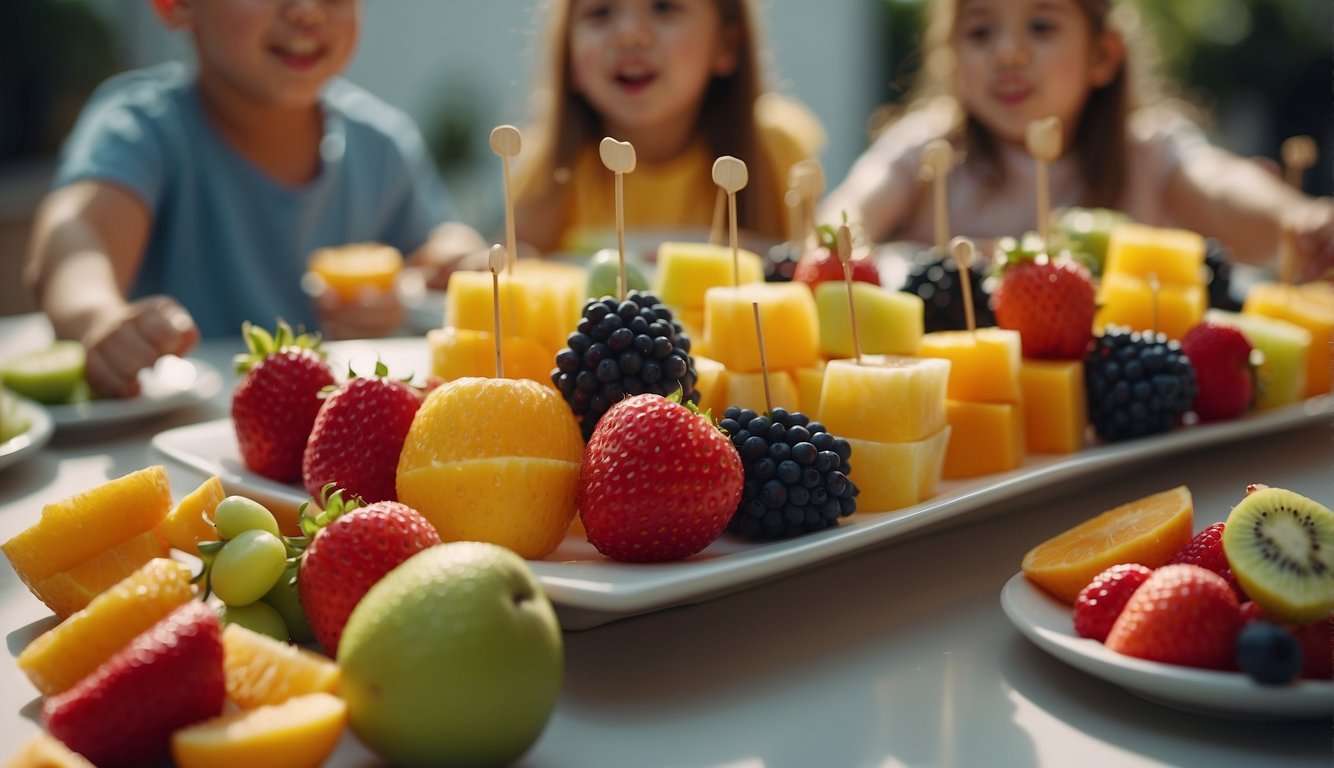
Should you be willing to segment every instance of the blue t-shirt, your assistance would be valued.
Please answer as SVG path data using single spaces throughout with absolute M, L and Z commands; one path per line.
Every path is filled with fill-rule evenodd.
M 114 183 L 137 195 L 152 213 L 153 224 L 143 260 L 132 287 L 131 297 L 162 293 L 173 296 L 190 311 L 204 337 L 237 335 L 244 320 L 271 328 L 278 317 L 311 330 L 318 326 L 314 303 L 300 288 L 308 256 L 318 248 L 357 242 L 381 242 L 396 247 L 406 255 L 425 242 L 432 228 L 450 217 L 445 191 L 418 130 L 407 115 L 346 81 L 334 80 L 323 91 L 324 134 L 320 148 L 322 166 L 317 179 L 296 186 L 278 181 L 251 163 L 221 137 L 205 114 L 192 69 L 176 62 L 116 75 L 97 88 L 63 147 L 54 183 L 57 188 L 85 178 Z

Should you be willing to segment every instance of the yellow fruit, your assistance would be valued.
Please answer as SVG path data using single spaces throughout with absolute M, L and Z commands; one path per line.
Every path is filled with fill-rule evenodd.
M 19 656 L 16 663 L 43 695 L 54 695 L 71 687 L 135 637 L 194 596 L 190 570 L 185 564 L 160 557 L 150 561 L 138 570 L 92 600 L 87 606 L 36 639 Z
M 754 316 L 754 304 L 758 304 L 765 338 L 766 363 L 769 370 L 790 370 L 814 365 L 819 358 L 819 324 L 815 300 L 810 290 L 802 283 L 756 283 L 735 287 L 714 287 L 705 292 L 704 319 L 705 343 L 711 356 L 734 372 L 758 372 L 762 369 Z
M 312 255 L 308 267 L 311 271 L 321 276 L 332 290 L 345 300 L 354 300 L 364 288 L 386 293 L 393 289 L 395 280 L 403 265 L 403 257 L 397 249 L 387 245 L 372 243 L 360 243 L 320 249 Z
M 312 693 L 291 699 L 282 704 L 230 713 L 178 730 L 172 735 L 171 749 L 176 765 L 185 768 L 314 768 L 323 764 L 336 747 L 347 725 L 347 705 L 342 699 L 328 693 Z
M 704 243 L 666 242 L 658 246 L 655 291 L 662 302 L 676 310 L 702 310 L 705 305 L 705 294 L 710 287 L 734 285 L 733 256 L 731 247 Z M 737 249 L 737 262 L 741 284 L 759 283 L 764 281 L 762 261 L 758 255 L 745 249 Z
M 962 331 L 939 331 L 923 335 L 918 354 L 925 358 L 943 358 L 951 361 L 946 397 L 956 400 L 993 403 L 1018 403 L 1021 398 L 1019 375 L 1021 359 L 1021 345 L 1019 333 L 1013 330 L 997 328 L 981 328 L 974 332 Z
M 914 505 L 934 496 L 939 482 L 946 449 L 950 442 L 951 427 L 945 426 L 934 434 L 920 441 L 897 443 L 874 442 L 847 438 L 852 448 L 852 470 L 851 478 L 859 490 L 857 512 L 861 514 L 890 511 Z
M 134 572 L 152 559 L 168 557 L 170 547 L 153 531 L 148 531 L 132 538 L 74 567 L 48 577 L 34 585 L 32 590 L 57 616 L 64 618 L 87 606 L 91 600 Z
M 219 539 L 217 532 L 210 523 L 217 505 L 227 495 L 218 476 L 211 476 L 179 502 L 157 527 L 159 534 L 174 548 L 194 555 L 198 554 L 197 545 L 198 541 L 210 541 Z
M 1317 283 L 1298 286 L 1262 283 L 1252 286 L 1245 299 L 1242 312 L 1248 315 L 1260 315 L 1287 321 L 1306 329 L 1311 334 L 1312 342 L 1307 351 L 1306 382 L 1302 397 L 1312 397 L 1330 392 L 1334 367 L 1334 290 Z
M 44 731 L 35 736 L 17 753 L 5 763 L 5 768 L 95 768 L 93 764 L 77 753 L 72 751 L 57 739 Z
M 317 692 L 336 693 L 340 675 L 335 663 L 323 655 L 272 638 L 236 624 L 228 624 L 223 632 L 225 682 L 228 698 L 244 710 L 267 705 L 280 704 L 296 696 Z
M 1119 274 L 1147 278 L 1152 272 L 1161 283 L 1185 286 L 1202 286 L 1204 257 L 1206 249 L 1205 240 L 1200 234 L 1188 230 L 1156 227 L 1127 222 L 1117 225 L 1110 234 L 1103 274 Z
M 574 496 L 584 444 L 568 406 L 553 389 L 528 380 L 465 378 L 447 384 L 431 392 L 414 418 L 398 461 L 397 478 L 398 499 L 421 512 L 447 541 L 463 539 L 486 541 L 511 548 L 525 558 L 541 558 L 556 548 L 575 514 Z
M 946 425 L 946 392 L 951 363 L 946 359 L 893 356 L 863 356 L 861 365 L 851 360 L 832 360 L 825 369 L 818 412 L 821 420 L 831 433 L 844 437 L 879 442 L 916 442 L 934 434 Z
M 1138 563 L 1153 569 L 1167 563 L 1173 554 L 1192 538 L 1193 503 L 1189 489 L 1184 485 L 1115 507 L 1034 547 L 1023 557 L 1022 570 L 1029 579 L 1066 603 L 1072 604 L 1081 589 L 1099 573 L 1112 565 L 1123 563 Z
M 710 358 L 692 353 L 697 373 L 695 385 L 697 390 L 701 393 L 701 400 L 698 407 L 702 411 L 712 410 L 715 417 L 719 417 L 726 406 L 725 367 L 720 363 Z
M 1108 325 L 1124 326 L 1140 331 L 1158 330 L 1170 338 L 1179 339 L 1192 327 L 1200 322 L 1208 305 L 1207 289 L 1198 285 L 1161 284 L 1155 296 L 1150 284 L 1146 279 L 1124 274 L 1113 273 L 1102 275 L 1097 296 L 1098 309 L 1094 319 L 1094 330 L 1100 332 Z
M 452 328 L 428 331 L 427 340 L 431 356 L 431 372 L 445 381 L 470 377 L 494 377 L 496 369 L 494 337 L 490 332 Z M 508 336 L 502 340 L 502 353 L 505 378 L 530 379 L 551 386 L 550 374 L 555 352 L 528 338 Z
M 708 401 L 714 417 L 718 419 L 727 407 L 734 406 L 762 413 L 770 410 L 769 403 L 774 407 L 781 407 L 791 411 L 800 410 L 798 404 L 798 391 L 793 378 L 788 372 L 771 370 L 768 374 L 768 401 L 766 401 L 765 376 L 759 372 L 748 373 L 725 370 L 719 375 L 715 386 L 724 399 L 720 405 L 717 397 L 710 397 Z
M 968 478 L 1015 469 L 1023 463 L 1025 444 L 1023 414 L 1020 406 L 1009 403 L 991 403 L 948 400 L 947 405 L 947 420 L 951 428 L 951 438 L 945 455 L 942 476 L 951 479 Z
M 1073 453 L 1083 447 L 1088 422 L 1083 361 L 1031 360 L 1025 359 L 1021 366 L 1021 386 L 1023 391 L 1025 448 L 1028 453 Z
M 0 546 L 20 578 L 30 589 L 43 579 L 73 567 L 141 533 L 154 529 L 166 515 L 171 506 L 170 488 L 165 468 L 157 465 L 129 474 L 45 507 L 39 521 Z
M 917 355 L 924 331 L 924 301 L 917 295 L 855 280 L 852 287 L 856 313 L 859 348 L 862 354 Z M 814 291 L 819 313 L 820 353 L 829 358 L 847 358 L 855 356 L 858 350 L 853 343 L 851 333 L 851 314 L 848 308 L 848 287 L 844 281 L 826 281 L 816 286 Z

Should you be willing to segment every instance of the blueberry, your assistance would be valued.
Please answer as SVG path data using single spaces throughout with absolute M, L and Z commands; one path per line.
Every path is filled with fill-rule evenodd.
M 791 455 L 793 460 L 800 465 L 805 466 L 812 464 L 816 459 L 818 452 L 813 444 L 809 442 L 800 442 L 792 446 L 792 451 Z
M 791 484 L 796 483 L 800 480 L 802 473 L 802 467 L 792 460 L 780 460 L 777 467 L 777 479 L 784 484 Z
M 785 443 L 781 442 L 774 442 L 769 444 L 768 455 L 776 461 L 783 462 L 790 459 L 791 453 L 791 447 Z
M 1280 626 L 1267 621 L 1256 620 L 1243 627 L 1236 640 L 1236 653 L 1237 663 L 1240 668 L 1258 682 L 1268 685 L 1282 685 L 1294 680 L 1300 671 L 1302 664 L 1302 647 L 1291 632 Z
M 634 337 L 634 333 L 628 328 L 621 327 L 615 330 L 608 336 L 607 344 L 614 352 L 623 352 L 631 347 Z
M 740 454 L 744 461 L 754 461 L 766 455 L 768 451 L 768 444 L 763 438 L 756 436 L 750 436 L 741 447 Z

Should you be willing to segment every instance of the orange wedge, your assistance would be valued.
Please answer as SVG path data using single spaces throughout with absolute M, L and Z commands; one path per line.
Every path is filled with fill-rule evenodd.
M 56 738 L 42 731 L 28 742 L 4 764 L 5 768 L 95 768 L 95 766 L 80 755 L 72 751 Z
M 177 765 L 183 768 L 319 768 L 336 748 L 347 722 L 347 706 L 343 700 L 329 693 L 310 693 L 279 704 L 225 714 L 177 731 L 172 735 L 171 748 Z
M 1193 528 L 1193 501 L 1187 486 L 1179 487 L 1133 501 L 1098 515 L 1034 547 L 1023 557 L 1022 570 L 1029 579 L 1067 604 L 1073 604 L 1080 590 L 1105 568 L 1121 563 L 1138 563 L 1153 569 L 1166 564 L 1173 554 L 1191 539 Z
M 172 511 L 168 513 L 157 527 L 158 533 L 174 548 L 198 556 L 197 542 L 218 540 L 219 536 L 210 522 L 217 506 L 226 494 L 220 479 L 216 475 L 210 477 L 180 501 Z
M 317 692 L 336 693 L 340 677 L 339 669 L 331 659 L 309 650 L 282 642 L 235 624 L 228 624 L 223 633 L 225 678 L 228 697 L 242 709 L 280 704 L 296 696 Z

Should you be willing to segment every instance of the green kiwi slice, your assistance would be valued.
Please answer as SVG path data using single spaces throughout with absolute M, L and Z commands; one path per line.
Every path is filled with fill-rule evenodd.
M 50 347 L 21 354 L 6 361 L 0 373 L 4 385 L 19 394 L 44 404 L 59 404 L 71 402 L 79 392 L 84 381 L 85 369 L 85 350 L 79 342 L 63 340 L 54 342 Z
M 1271 617 L 1284 622 L 1303 624 L 1324 618 L 1334 612 L 1334 512 L 1317 502 L 1289 490 L 1270 487 L 1254 491 L 1233 508 L 1226 522 L 1223 535 L 1223 548 L 1231 569 L 1245 592 Z

